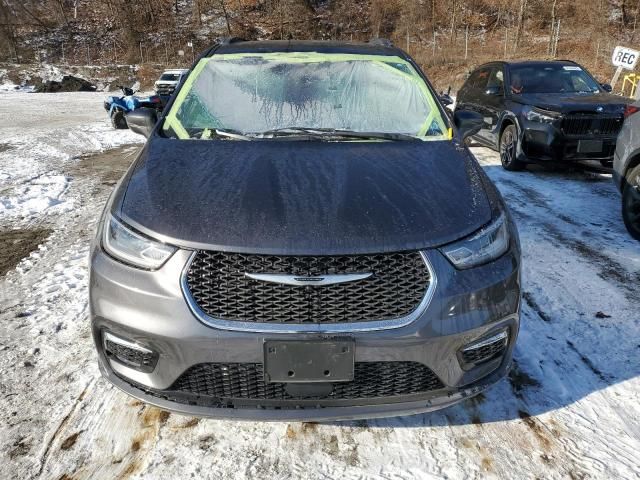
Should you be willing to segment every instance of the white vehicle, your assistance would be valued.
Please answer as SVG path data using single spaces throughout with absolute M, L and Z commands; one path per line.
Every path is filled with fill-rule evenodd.
M 182 77 L 188 73 L 189 69 L 173 69 L 164 71 L 161 76 L 154 84 L 154 89 L 158 95 L 170 95 L 174 92 Z

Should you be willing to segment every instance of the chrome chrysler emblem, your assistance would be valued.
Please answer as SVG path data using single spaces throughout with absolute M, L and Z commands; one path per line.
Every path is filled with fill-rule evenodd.
M 604 108 L 602 106 L 598 106 L 596 109 L 596 111 L 600 113 L 601 112 L 603 112 Z
M 245 273 L 246 277 L 256 280 L 261 281 L 280 284 L 300 286 L 319 286 L 337 284 L 358 281 L 371 277 L 374 273 L 369 272 L 365 273 L 343 274 L 332 274 L 317 276 L 306 276 L 286 274 L 250 273 Z

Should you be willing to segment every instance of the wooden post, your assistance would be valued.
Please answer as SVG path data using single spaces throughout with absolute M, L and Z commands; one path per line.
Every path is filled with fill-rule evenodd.
M 613 77 L 611 81 L 611 84 L 612 90 L 614 89 L 617 82 L 621 73 L 622 73 L 623 67 L 621 66 L 619 66 L 616 70 Z

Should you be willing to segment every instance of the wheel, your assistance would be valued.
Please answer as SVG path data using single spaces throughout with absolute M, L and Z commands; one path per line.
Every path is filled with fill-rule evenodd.
M 640 241 L 640 165 L 638 165 L 626 174 L 622 195 L 622 216 L 627 229 L 633 238 Z
M 516 171 L 521 170 L 526 166 L 523 162 L 517 158 L 518 142 L 517 128 L 513 125 L 508 125 L 501 134 L 499 144 L 499 150 L 502 167 L 509 171 Z
M 111 116 L 111 122 L 114 129 L 127 129 L 128 127 L 126 119 L 122 110 L 115 110 Z

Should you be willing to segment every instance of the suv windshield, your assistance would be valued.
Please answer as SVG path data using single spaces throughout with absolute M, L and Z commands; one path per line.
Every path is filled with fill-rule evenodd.
M 165 73 L 161 75 L 160 80 L 167 81 L 178 81 L 180 77 L 180 75 L 179 74 L 171 73 Z
M 512 66 L 510 69 L 510 80 L 511 93 L 515 94 L 538 93 L 596 93 L 600 92 L 600 87 L 590 75 L 580 67 L 575 65 L 549 64 L 551 65 L 523 66 Z
M 396 56 L 389 56 L 282 52 L 259 54 L 222 54 L 202 59 L 187 79 L 165 121 L 163 131 L 167 136 L 181 138 L 209 138 L 218 131 L 233 132 L 244 139 L 259 136 L 269 138 L 265 133 L 283 135 L 337 135 L 341 132 L 360 132 L 410 135 L 425 140 L 441 140 L 450 138 L 450 131 L 427 86 L 410 63 Z

